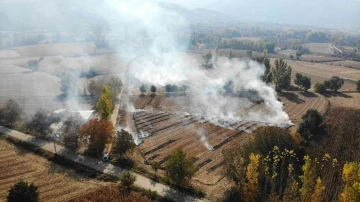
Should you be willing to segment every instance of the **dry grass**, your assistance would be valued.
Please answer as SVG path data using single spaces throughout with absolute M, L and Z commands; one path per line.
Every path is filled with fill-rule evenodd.
M 337 94 L 334 94 L 328 97 L 332 107 L 349 107 L 353 108 L 360 109 L 360 93 L 341 93 Z
M 42 201 L 65 201 L 85 194 L 96 189 L 100 183 L 88 180 L 76 176 L 70 173 L 63 168 L 46 160 L 46 159 L 18 148 L 4 140 L 0 139 L 0 201 L 5 200 L 7 196 L 9 188 L 19 181 L 24 180 L 34 184 L 39 187 L 40 199 Z

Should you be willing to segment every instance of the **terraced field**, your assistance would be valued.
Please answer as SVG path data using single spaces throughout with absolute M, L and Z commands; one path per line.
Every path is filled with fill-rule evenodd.
M 143 111 L 134 114 L 135 125 L 138 132 L 144 136 L 144 141 L 140 146 L 140 151 L 147 162 L 155 161 L 159 162 L 163 165 L 169 154 L 176 148 L 181 148 L 195 158 L 195 162 L 199 169 L 195 174 L 195 178 L 206 184 L 214 184 L 222 178 L 221 171 L 222 159 L 222 151 L 244 142 L 248 137 L 250 132 L 262 125 L 255 122 L 245 122 L 229 125 L 230 128 L 221 127 L 189 115 L 175 114 L 160 112 L 155 113 Z
M 62 168 L 49 162 L 44 158 L 35 155 L 19 149 L 4 140 L 0 140 L 0 201 L 5 201 L 8 194 L 8 190 L 16 183 L 21 180 L 24 180 L 34 184 L 39 187 L 40 199 L 42 201 L 66 201 L 80 196 L 96 190 L 99 184 L 93 181 L 85 180 L 79 177 L 75 177 L 69 174 Z

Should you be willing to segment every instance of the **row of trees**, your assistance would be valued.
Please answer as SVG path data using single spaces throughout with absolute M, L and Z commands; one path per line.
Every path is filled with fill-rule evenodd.
M 165 92 L 168 93 L 174 93 L 181 92 L 185 93 L 188 88 L 186 85 L 180 85 L 182 86 L 168 84 L 166 85 L 165 86 Z M 139 89 L 142 95 L 144 95 L 145 92 L 147 92 L 147 88 L 144 84 L 140 86 Z M 151 85 L 150 88 L 150 92 L 152 92 L 152 94 L 155 94 L 157 90 L 156 86 L 155 85 Z
M 315 86 L 315 91 L 321 94 L 325 94 L 327 91 L 327 90 L 331 90 L 332 92 L 336 92 L 341 88 L 344 83 L 344 79 L 341 78 L 337 76 L 333 76 L 333 77 L 328 80 L 327 80 L 322 83 L 316 83 Z
M 225 153 L 226 158 L 224 167 L 226 176 L 236 184 L 225 196 L 225 201 L 317 201 L 360 201 L 360 192 L 357 188 L 360 179 L 358 176 L 360 165 L 358 154 L 359 143 L 356 139 L 359 134 L 359 110 L 347 108 L 336 108 L 331 110 L 325 119 L 315 110 L 309 110 L 303 117 L 302 123 L 298 126 L 297 131 L 292 133 L 288 130 L 275 127 L 263 127 L 256 130 L 252 138 L 248 143 Z
M 231 40 L 225 39 L 219 41 L 218 48 L 226 48 L 237 49 L 248 50 L 257 51 L 261 52 L 266 49 L 269 53 L 275 52 L 274 51 L 275 47 L 275 43 L 271 42 L 255 41 L 247 40 L 229 39 Z

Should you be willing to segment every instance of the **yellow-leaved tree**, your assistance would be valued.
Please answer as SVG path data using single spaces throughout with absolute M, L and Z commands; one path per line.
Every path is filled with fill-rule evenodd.
M 246 176 L 247 182 L 242 186 L 242 190 L 241 191 L 242 197 L 245 202 L 255 202 L 258 196 L 258 187 L 259 169 L 259 165 L 260 155 L 256 155 L 252 153 L 251 152 L 249 159 L 250 159 L 250 163 L 247 167 Z
M 305 163 L 302 167 L 303 174 L 300 178 L 302 182 L 302 186 L 299 191 L 300 191 L 300 193 L 302 201 L 306 202 L 307 201 L 311 201 L 311 197 L 313 192 L 316 176 L 315 170 L 313 164 L 312 166 L 312 161 L 310 157 L 308 156 L 306 156 L 304 157 Z
M 340 201 L 343 202 L 351 202 L 360 201 L 360 163 L 358 162 L 349 162 L 351 163 L 346 163 L 343 168 L 342 176 L 344 181 L 345 181 L 345 186 L 343 191 L 340 196 Z
M 111 93 L 108 86 L 104 85 L 106 86 L 103 86 L 102 93 L 98 101 L 96 107 L 97 105 L 97 110 L 100 112 L 102 120 L 103 119 L 109 119 L 112 113 L 114 106 L 111 97 Z

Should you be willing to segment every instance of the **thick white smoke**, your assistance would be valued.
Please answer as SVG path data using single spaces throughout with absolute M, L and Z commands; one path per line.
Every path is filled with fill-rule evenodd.
M 106 21 L 113 37 L 108 39 L 118 41 L 118 50 L 121 58 L 131 62 L 127 67 L 127 75 L 124 79 L 131 83 L 137 82 L 162 86 L 169 84 L 182 84 L 186 82 L 189 87 L 188 96 L 191 104 L 186 107 L 188 113 L 197 115 L 215 123 L 243 121 L 254 121 L 277 125 L 286 125 L 291 123 L 288 116 L 283 110 L 282 103 L 278 101 L 275 90 L 260 79 L 265 70 L 264 66 L 254 61 L 248 60 L 231 60 L 219 57 L 213 69 L 207 70 L 201 66 L 201 56 L 183 52 L 184 48 L 188 42 L 188 24 L 184 18 L 174 12 L 162 8 L 158 3 L 149 1 L 119 1 L 107 0 L 103 7 L 99 7 L 98 11 Z M 231 80 L 233 84 L 233 93 L 254 91 L 263 102 L 263 107 L 253 107 L 257 105 L 245 98 L 224 95 L 224 85 Z

